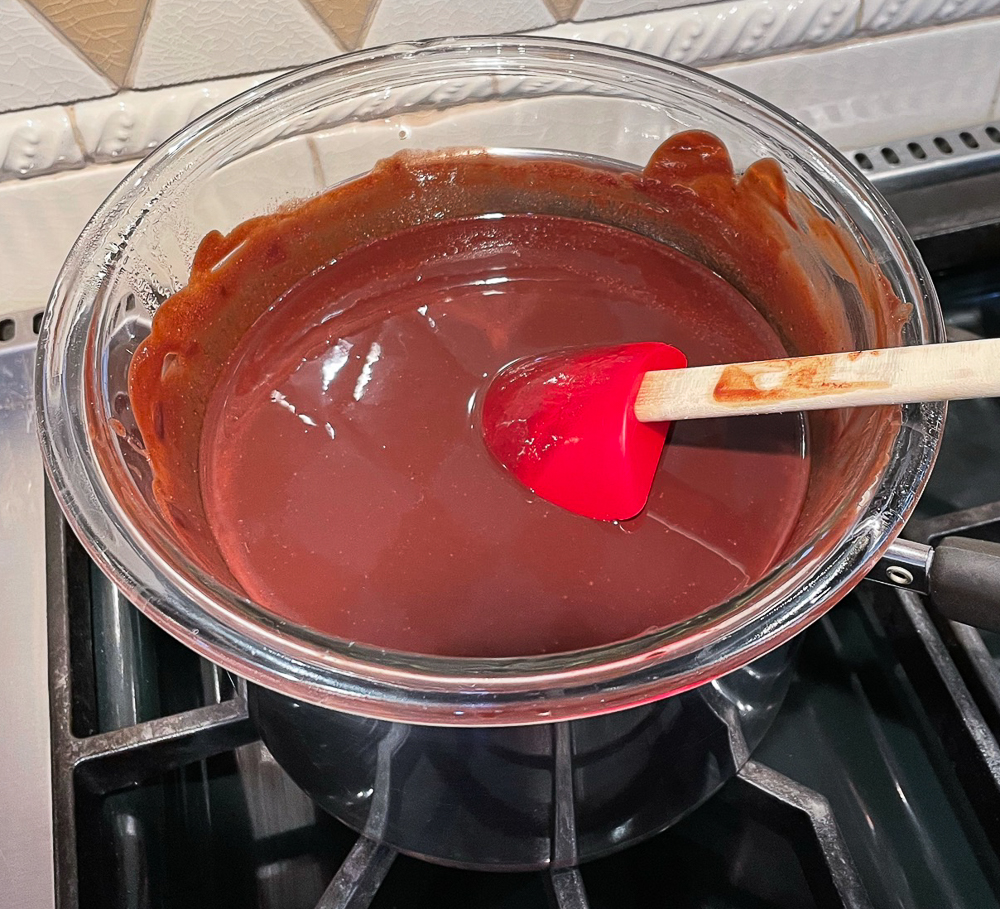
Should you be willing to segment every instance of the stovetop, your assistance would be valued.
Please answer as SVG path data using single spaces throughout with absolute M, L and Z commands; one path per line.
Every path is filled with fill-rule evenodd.
M 400 855 L 347 829 L 315 807 L 257 742 L 237 680 L 197 658 L 134 610 L 92 564 L 68 529 L 49 491 L 43 501 L 41 468 L 31 446 L 30 384 L 34 313 L 0 321 L 0 564 L 6 640 L 17 630 L 22 647 L 2 649 L 0 685 L 12 679 L 38 696 L 6 708 L 18 723 L 16 736 L 0 735 L 4 795 L 16 838 L 48 838 L 53 857 L 55 902 L 60 909 L 210 907 L 352 907 L 563 907 L 648 907 L 654 893 L 663 905 L 682 907 L 1000 907 L 1000 636 L 947 622 L 918 595 L 866 583 L 803 635 L 796 675 L 773 728 L 741 772 L 714 797 L 669 831 L 608 858 L 552 874 L 487 874 L 443 868 Z M 1000 336 L 1000 134 L 995 126 L 969 132 L 984 147 L 994 140 L 996 154 L 978 154 L 958 133 L 918 140 L 922 159 L 906 143 L 857 151 L 855 159 L 885 191 L 917 239 L 932 271 L 953 337 Z M 939 464 L 906 536 L 927 543 L 955 533 L 1000 541 L 1000 400 L 952 403 Z M 26 806 L 40 795 L 38 767 L 48 765 L 51 746 L 51 833 Z M 45 867 L 36 878 L 15 877 L 2 905 L 29 906 Z M 935 138 L 955 145 L 950 160 Z

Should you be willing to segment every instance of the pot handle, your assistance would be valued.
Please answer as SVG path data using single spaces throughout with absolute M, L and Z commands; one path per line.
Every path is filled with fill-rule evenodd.
M 868 579 L 931 596 L 942 615 L 951 620 L 1000 633 L 1000 544 L 961 537 L 947 537 L 933 547 L 898 539 L 886 551 L 882 558 L 868 575 Z

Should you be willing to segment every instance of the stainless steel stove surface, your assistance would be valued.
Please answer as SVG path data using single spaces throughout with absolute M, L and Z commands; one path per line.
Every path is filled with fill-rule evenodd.
M 48 493 L 44 510 L 55 899 L 60 909 L 235 907 L 416 909 L 420 907 L 694 907 L 1000 907 L 1000 636 L 947 622 L 921 596 L 866 583 L 802 636 L 797 673 L 773 728 L 737 777 L 671 830 L 608 858 L 552 874 L 487 874 L 443 868 L 400 855 L 350 831 L 312 805 L 255 738 L 238 682 L 178 645 L 127 604 L 86 557 Z M 855 160 L 880 184 L 922 246 L 955 337 L 1000 336 L 1000 132 L 994 126 L 970 132 L 979 151 L 957 134 L 919 140 L 933 153 L 919 157 L 906 143 L 858 152 Z M 1000 541 L 1000 401 L 979 400 L 952 404 L 940 463 L 906 536 L 925 543 L 955 533 Z M 0 453 L 26 445 L 26 395 L 33 341 L 31 313 L 0 329 L 0 387 L 16 389 L 0 399 Z M 16 605 L 38 599 L 42 582 L 19 558 L 41 545 L 42 510 L 11 502 L 0 522 L 0 571 L 5 599 Z M 42 482 L 39 464 L 20 455 L 4 479 L 4 492 Z M 45 673 L 44 652 L 0 672 Z M 5 774 L 18 773 L 10 742 L 0 737 Z M 19 734 L 38 725 L 25 701 Z M 31 621 L 25 607 L 8 613 L 16 621 Z M 37 733 L 27 747 L 45 748 Z

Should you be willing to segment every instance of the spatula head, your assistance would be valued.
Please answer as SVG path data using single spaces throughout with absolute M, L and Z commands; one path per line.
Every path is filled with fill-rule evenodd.
M 572 512 L 600 520 L 625 520 L 639 514 L 647 501 L 670 423 L 643 424 L 635 418 L 634 406 L 643 375 L 648 371 L 685 367 L 686 359 L 682 352 L 662 342 L 644 342 L 613 347 L 581 349 L 522 359 L 509 364 L 492 379 L 482 406 L 482 424 L 486 445 L 500 463 L 537 495 Z

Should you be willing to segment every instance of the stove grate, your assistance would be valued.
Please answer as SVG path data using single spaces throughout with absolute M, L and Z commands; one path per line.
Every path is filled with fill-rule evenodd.
M 101 729 L 104 709 L 92 662 L 97 649 L 114 666 L 123 653 L 109 652 L 88 633 L 101 626 L 93 611 L 105 593 L 86 576 L 92 569 L 49 493 L 47 500 L 46 527 L 49 561 L 48 592 L 54 810 L 58 909 L 76 909 L 93 905 L 143 907 L 154 905 L 147 880 L 155 863 L 139 812 L 128 810 L 115 814 L 110 833 L 115 841 L 115 874 L 128 883 L 81 884 L 95 864 L 102 864 L 94 837 L 94 816 L 107 819 L 107 801 L 141 787 L 149 779 L 201 764 L 235 751 L 239 766 L 270 760 L 252 728 L 240 686 L 222 683 L 214 672 L 198 669 L 211 702 L 116 728 Z M 811 903 L 821 909 L 866 909 L 870 904 L 826 798 L 752 759 L 722 792 L 728 809 L 764 827 L 788 843 L 799 862 Z M 316 904 L 317 909 L 365 909 L 376 904 L 379 892 L 397 859 L 395 850 L 376 841 L 379 825 L 377 799 L 366 834 L 356 838 Z M 589 872 L 585 865 L 540 874 L 549 904 L 557 909 L 589 909 L 586 881 Z M 556 811 L 557 851 L 571 857 L 575 848 L 570 810 Z M 730 743 L 736 760 L 746 759 L 746 745 L 737 740 Z M 568 762 L 563 762 L 563 790 L 571 793 Z M 269 831 L 270 842 L 292 831 Z M 133 690 L 125 700 L 134 704 L 142 700 Z M 264 755 L 250 761 L 248 747 Z M 267 807 L 257 823 L 266 823 Z M 258 905 L 283 905 L 279 900 Z

